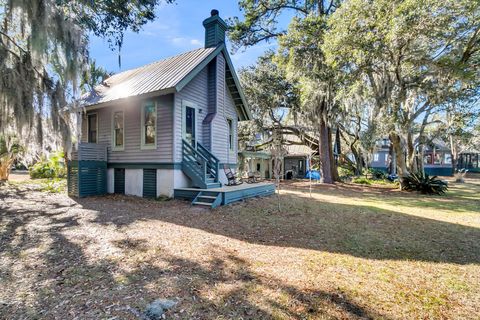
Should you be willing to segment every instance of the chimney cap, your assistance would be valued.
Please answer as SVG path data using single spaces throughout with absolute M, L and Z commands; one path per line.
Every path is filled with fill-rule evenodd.
M 211 13 L 212 18 L 214 16 L 218 16 L 219 15 L 219 11 L 217 9 L 213 9 L 212 8 Z

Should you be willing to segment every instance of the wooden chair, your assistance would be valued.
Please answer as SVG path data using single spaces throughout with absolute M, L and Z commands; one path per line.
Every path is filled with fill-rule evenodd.
M 231 169 L 231 168 L 226 165 L 223 166 L 223 167 L 227 180 L 227 186 L 233 186 L 242 184 L 243 182 L 238 179 L 237 175 L 238 174 Z

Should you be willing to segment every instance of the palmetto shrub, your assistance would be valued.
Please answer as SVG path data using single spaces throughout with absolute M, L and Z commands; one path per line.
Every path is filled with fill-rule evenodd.
M 42 178 L 62 178 L 66 176 L 66 168 L 64 164 L 63 157 L 63 152 L 57 152 L 53 154 L 47 159 L 43 159 L 38 162 L 29 169 L 31 179 Z
M 412 173 L 403 179 L 403 188 L 408 191 L 415 191 L 419 192 L 423 194 L 436 194 L 443 195 L 448 189 L 448 183 L 439 179 L 435 176 L 430 177 L 427 173 Z

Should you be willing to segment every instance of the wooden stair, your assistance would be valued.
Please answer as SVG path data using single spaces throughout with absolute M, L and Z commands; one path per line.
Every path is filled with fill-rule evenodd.
M 217 188 L 221 187 L 221 183 L 219 181 L 219 160 L 204 147 L 199 142 L 195 147 L 183 139 L 182 155 L 183 153 L 182 170 L 190 179 L 194 187 L 204 189 Z
M 209 191 L 201 191 L 197 195 L 192 202 L 192 205 L 205 206 L 205 207 L 214 208 L 220 205 L 221 205 L 222 200 L 222 196 L 221 192 Z

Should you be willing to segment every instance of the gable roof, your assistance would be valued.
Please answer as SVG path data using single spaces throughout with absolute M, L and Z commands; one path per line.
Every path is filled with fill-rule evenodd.
M 90 107 L 104 105 L 114 101 L 131 97 L 139 97 L 159 95 L 178 92 L 183 88 L 220 53 L 224 54 L 227 65 L 227 83 L 235 103 L 240 120 L 247 120 L 251 119 L 251 115 L 246 103 L 239 81 L 227 52 L 224 43 L 215 48 L 201 48 L 171 57 L 137 68 L 125 71 L 114 75 L 105 80 L 103 83 L 95 87 L 94 91 L 82 97 L 81 104 L 85 107 Z

